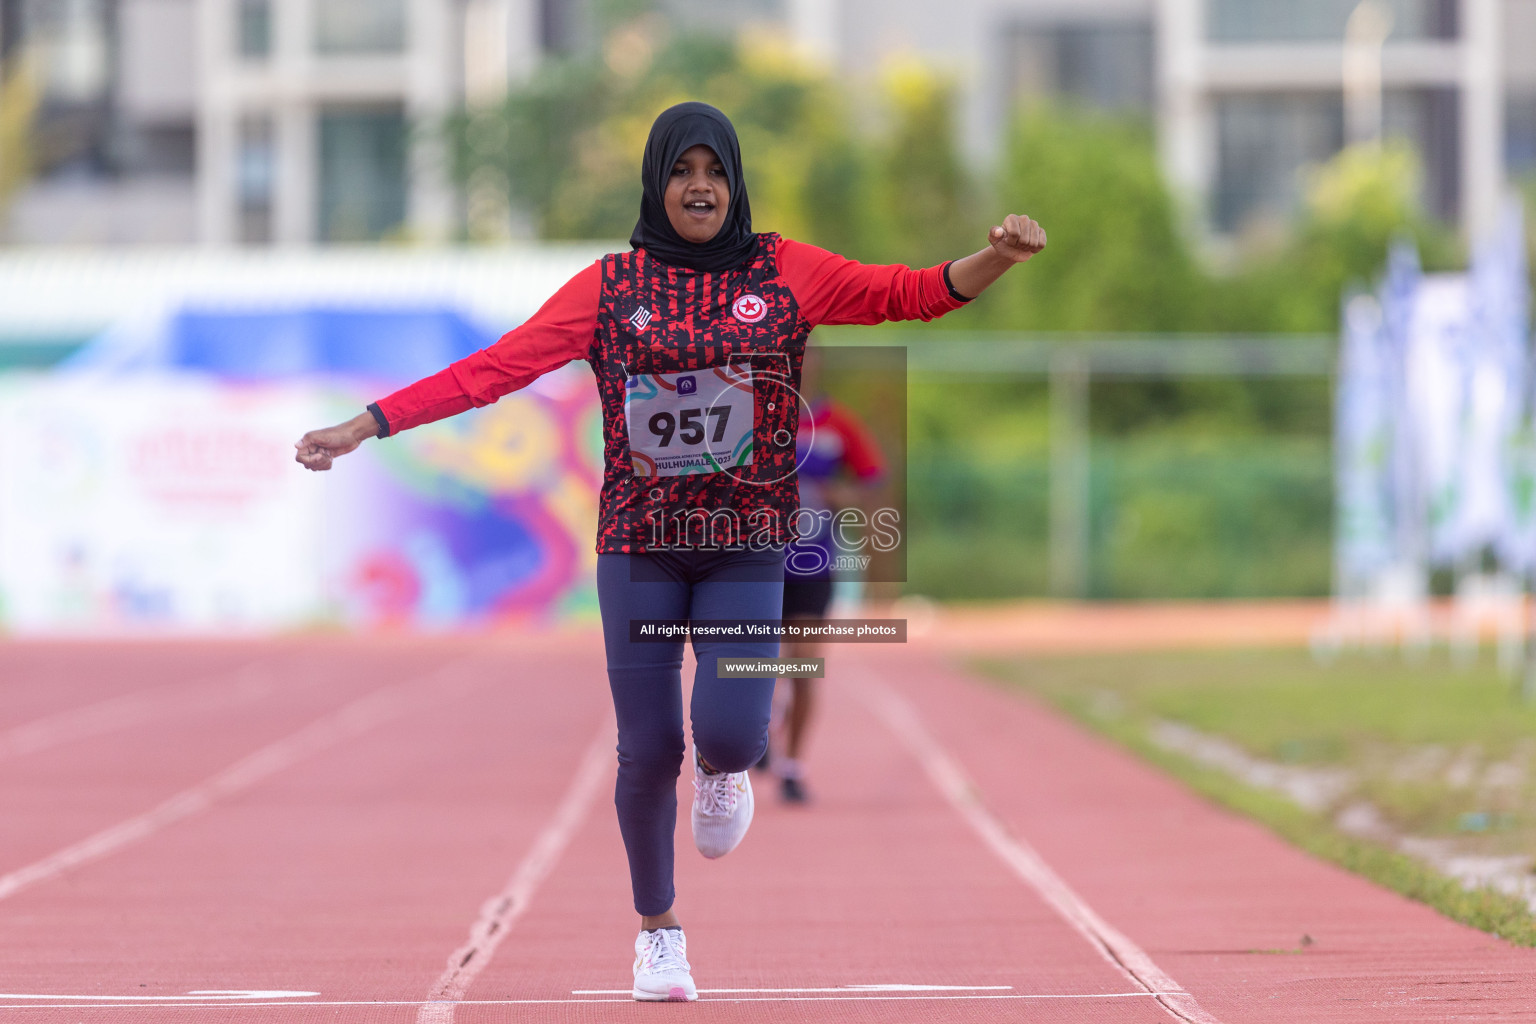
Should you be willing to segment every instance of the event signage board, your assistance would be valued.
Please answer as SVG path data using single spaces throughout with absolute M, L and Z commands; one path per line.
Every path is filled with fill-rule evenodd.
M 157 375 L 108 383 L 67 378 L 13 377 L 0 382 L 0 614 L 6 627 L 18 631 L 244 630 L 296 626 L 312 620 L 323 603 L 318 561 L 324 493 L 290 471 L 292 424 L 321 416 L 322 406 L 313 395 L 294 387 L 233 388 Z
M 23 634 L 224 633 L 336 627 L 460 628 L 488 625 L 514 618 L 589 614 L 592 608 L 592 554 L 601 441 L 595 392 L 584 367 L 576 365 L 490 407 L 365 445 L 326 473 L 309 473 L 293 461 L 293 444 L 304 430 L 347 418 L 383 392 L 369 384 L 320 380 L 241 383 L 181 371 L 117 375 L 16 375 L 0 379 L 0 629 Z

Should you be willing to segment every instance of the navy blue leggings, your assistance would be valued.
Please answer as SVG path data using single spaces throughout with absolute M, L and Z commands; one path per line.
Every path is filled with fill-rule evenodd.
M 597 579 L 610 685 L 618 724 L 618 769 L 615 802 L 630 869 L 636 911 L 643 916 L 663 915 L 674 904 L 674 834 L 677 817 L 677 780 L 685 752 L 681 688 L 683 641 L 630 642 L 631 619 L 778 620 L 782 603 L 783 551 L 681 551 L 634 554 L 598 554 Z M 712 767 L 731 773 L 748 769 L 765 752 L 775 680 L 717 677 L 717 657 L 777 657 L 778 640 L 693 640 L 697 666 L 690 711 L 694 745 Z

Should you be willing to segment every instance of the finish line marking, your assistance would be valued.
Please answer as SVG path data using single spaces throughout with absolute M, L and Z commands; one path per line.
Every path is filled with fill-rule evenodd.
M 622 998 L 569 998 L 482 1000 L 461 1000 L 445 1003 L 416 1000 L 375 1000 L 327 1001 L 294 999 L 278 1002 L 253 1001 L 199 1002 L 80 1002 L 0 1004 L 0 1009 L 77 1008 L 227 1008 L 293 1006 L 339 1007 L 420 1007 L 423 1012 L 440 1007 L 451 1010 L 455 1006 L 504 1006 L 602 1004 L 636 1004 L 626 989 Z M 1080 1001 L 1154 997 L 1170 993 L 1132 992 L 1078 994 L 960 993 L 891 994 L 852 991 L 845 995 L 789 995 L 708 999 L 713 1003 L 932 1001 Z M 0 995 L 0 999 L 123 999 L 139 997 L 95 997 Z M 718 990 L 700 989 L 701 995 Z
M 1155 964 L 1144 950 L 1102 919 L 1025 841 L 1011 834 L 1003 823 L 980 802 L 979 790 L 960 765 L 930 733 L 909 701 L 861 670 L 857 674 L 859 695 L 922 766 L 938 790 L 991 850 L 1128 980 L 1140 986 L 1174 1017 L 1189 1024 L 1222 1024 Z
M 614 760 L 615 724 L 607 716 L 582 759 L 568 789 L 552 817 L 503 889 L 484 904 L 479 917 L 471 926 L 469 941 L 450 956 L 447 968 L 430 991 L 427 1001 L 400 1005 L 421 1005 L 416 1024 L 451 1024 L 455 1009 L 480 971 L 489 963 L 496 949 L 526 909 L 535 891 L 557 862 L 584 819 Z M 562 1002 L 558 1000 L 534 1000 L 526 1002 Z M 525 1001 L 512 1000 L 508 1005 Z

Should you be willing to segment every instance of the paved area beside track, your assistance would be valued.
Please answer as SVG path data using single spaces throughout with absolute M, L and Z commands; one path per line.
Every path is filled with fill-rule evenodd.
M 833 648 L 813 756 L 814 804 L 785 808 L 764 785 L 752 833 L 731 857 L 708 863 L 691 850 L 686 817 L 679 823 L 679 902 L 702 999 L 691 1005 L 636 1005 L 627 997 L 634 920 L 611 798 L 613 732 L 598 642 L 582 633 L 429 639 L 324 639 L 259 643 L 0 644 L 0 1010 L 16 1021 L 318 1021 L 363 1022 L 622 1021 L 686 1015 L 696 1021 L 1083 1021 L 1106 1022 L 1536 1021 L 1536 952 L 1513 948 L 1292 849 L 1027 699 L 965 675 L 936 643 Z

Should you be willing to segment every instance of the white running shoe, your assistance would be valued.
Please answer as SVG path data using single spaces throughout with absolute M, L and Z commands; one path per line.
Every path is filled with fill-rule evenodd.
M 686 958 L 686 941 L 681 928 L 660 928 L 653 931 L 640 931 L 635 943 L 634 981 L 632 996 L 636 1001 L 693 1001 L 698 998 L 689 963 Z
M 696 847 L 707 858 L 719 858 L 732 851 L 744 837 L 753 818 L 754 800 L 748 772 L 705 774 L 695 749 L 694 801 L 692 807 L 692 829 Z

